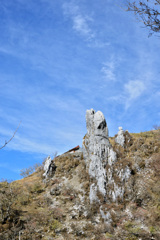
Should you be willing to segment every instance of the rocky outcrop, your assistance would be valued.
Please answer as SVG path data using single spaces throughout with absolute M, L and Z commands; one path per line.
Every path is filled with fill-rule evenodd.
M 153 131 L 131 134 L 127 131 L 119 131 L 124 134 L 125 141 L 114 142 L 117 136 L 109 138 L 107 125 L 104 117 L 102 113 L 89 110 L 86 117 L 87 123 L 87 133 L 83 140 L 83 155 L 78 145 L 60 156 L 55 155 L 53 160 L 49 157 L 46 159 L 45 164 L 36 168 L 36 171 L 23 179 L 9 183 L 5 181 L 0 182 L 0 240 L 13 239 L 13 235 L 18 238 L 21 235 L 23 239 L 55 239 L 63 240 L 67 239 L 72 240 L 100 240 L 104 239 L 121 240 L 152 240 L 160 240 L 160 191 L 159 187 L 160 183 L 160 131 Z M 25 175 L 31 169 L 25 169 Z M 45 178 L 41 178 L 43 173 Z
M 84 139 L 83 144 L 83 149 L 84 155 L 86 159 L 92 154 L 93 154 L 100 157 L 100 158 L 104 158 L 108 155 L 107 150 L 110 145 L 108 137 L 108 130 L 106 121 L 102 112 L 98 111 L 99 112 L 95 112 L 92 108 L 91 110 L 87 110 L 86 115 L 86 119 L 87 133 Z
M 119 200 L 123 200 L 123 196 L 125 191 L 125 182 L 129 179 L 130 175 L 130 170 L 128 166 L 123 166 L 117 163 L 116 153 L 113 148 L 109 141 L 107 124 L 104 116 L 102 112 L 99 111 L 95 112 L 92 108 L 91 110 L 87 110 L 86 115 L 86 119 L 87 133 L 83 140 L 83 146 L 82 146 L 84 158 L 86 164 L 86 168 L 89 174 L 91 181 L 89 198 L 91 203 L 96 202 L 94 201 L 99 201 L 99 193 L 104 196 L 104 201 L 111 202 L 116 202 Z M 123 147 L 125 143 L 125 138 L 124 133 L 122 128 L 120 126 L 118 135 L 115 141 Z
M 119 130 L 116 139 L 115 137 L 115 142 L 123 147 L 124 147 L 125 141 L 125 137 L 124 132 L 122 127 L 119 127 Z
M 49 155 L 46 159 L 45 163 L 44 164 L 44 174 L 43 175 L 45 179 L 50 178 L 52 178 L 53 177 L 56 170 L 56 165 L 55 167 L 54 159 L 53 161 Z
M 109 141 L 108 134 L 108 130 L 106 121 L 102 112 L 99 111 L 95 112 L 92 108 L 91 110 L 87 110 L 86 115 L 86 119 L 87 133 L 84 138 L 83 141 L 83 145 L 82 147 L 87 169 L 91 179 L 96 180 L 96 184 L 94 181 L 90 187 L 90 202 L 92 202 L 96 200 L 97 193 L 98 191 L 105 197 L 106 197 L 106 193 L 107 177 L 106 167 L 108 163 L 111 164 L 116 161 L 116 155 L 112 148 L 112 147 Z
M 119 129 L 118 133 L 115 138 L 115 143 L 116 143 L 122 147 L 127 147 L 132 145 L 133 144 L 133 140 L 131 136 L 127 130 L 125 132 L 122 127 L 119 127 Z

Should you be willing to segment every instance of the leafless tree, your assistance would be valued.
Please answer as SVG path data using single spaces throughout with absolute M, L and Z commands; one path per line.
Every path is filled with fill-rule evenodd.
M 154 33 L 160 33 L 160 0 L 145 0 L 137 1 L 129 0 L 131 1 L 127 1 L 127 9 L 125 10 L 133 12 L 137 17 L 149 30 L 149 36 L 150 36 Z
M 154 125 L 153 124 L 153 128 L 156 130 L 160 130 L 160 125 L 156 125 L 158 124 Z

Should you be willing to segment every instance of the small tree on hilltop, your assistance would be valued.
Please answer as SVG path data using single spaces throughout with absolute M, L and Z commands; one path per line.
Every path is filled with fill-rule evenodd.
M 153 124 L 153 128 L 156 130 L 160 130 L 160 125 L 156 125 L 158 124 L 154 125 Z

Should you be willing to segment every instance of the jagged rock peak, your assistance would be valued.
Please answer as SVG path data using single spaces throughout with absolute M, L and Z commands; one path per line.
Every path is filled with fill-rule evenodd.
M 100 111 L 94 112 L 96 111 L 92 109 L 86 111 L 86 121 L 87 133 L 84 138 L 82 146 L 84 157 L 86 160 L 90 158 L 90 155 L 94 155 L 99 157 L 103 159 L 108 156 L 108 148 L 110 145 L 110 143 L 108 137 L 108 130 L 106 121 L 104 116 L 102 112 Z M 86 162 L 88 167 L 89 164 Z
M 87 110 L 86 113 L 86 122 L 87 130 L 88 134 L 98 135 L 102 135 L 102 136 L 107 138 L 108 136 L 108 130 L 107 126 L 106 121 L 102 112 L 100 111 L 95 112 L 95 110 L 91 109 L 92 110 Z
M 104 116 L 102 112 L 100 111 L 94 112 L 96 111 L 92 109 L 86 111 L 86 119 L 87 133 L 84 138 L 82 146 L 84 158 L 86 163 L 86 167 L 90 176 L 91 179 L 95 179 L 97 183 L 93 183 L 90 187 L 90 201 L 91 203 L 96 200 L 97 196 L 97 191 L 100 191 L 103 196 L 106 196 L 106 183 L 107 179 L 106 172 L 106 166 L 107 164 L 112 165 L 116 159 L 116 155 L 111 146 L 108 136 L 108 130 L 106 121 Z

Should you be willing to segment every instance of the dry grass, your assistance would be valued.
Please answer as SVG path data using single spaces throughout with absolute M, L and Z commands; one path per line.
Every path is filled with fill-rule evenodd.
M 160 182 L 160 132 L 159 130 L 147 132 L 132 134 L 132 143 L 123 148 L 114 143 L 114 138 L 110 138 L 110 142 L 113 144 L 118 157 L 113 170 L 113 177 L 117 185 L 123 184 L 117 174 L 118 169 L 125 169 L 127 165 L 131 170 L 131 177 L 125 184 L 124 200 L 114 203 L 109 199 L 106 199 L 98 193 L 101 202 L 90 205 L 89 196 L 90 185 L 93 181 L 87 172 L 84 160 L 82 154 L 63 154 L 55 159 L 55 163 L 57 167 L 54 177 L 46 183 L 43 183 L 42 172 L 36 172 L 25 178 L 11 183 L 11 185 L 16 191 L 15 197 L 12 207 L 17 213 L 5 221 L 0 223 L 0 240 L 11 239 L 9 233 L 12 229 L 15 234 L 15 239 L 18 239 L 18 233 L 19 229 L 23 229 L 24 233 L 24 239 L 54 239 L 79 240 L 83 239 L 104 240 L 108 239 L 113 240 L 134 240 L 140 239 L 145 240 L 153 238 L 157 240 L 160 239 L 160 192 L 159 188 Z M 106 224 L 100 217 L 100 213 L 99 208 L 101 204 L 105 213 L 110 212 L 112 221 L 110 224 Z M 57 187 L 60 189 L 59 193 L 51 195 L 50 191 Z M 0 183 L 0 191 L 4 189 L 6 182 Z M 141 228 L 141 221 L 145 226 L 145 230 Z M 7 232 L 8 235 L 1 234 Z

